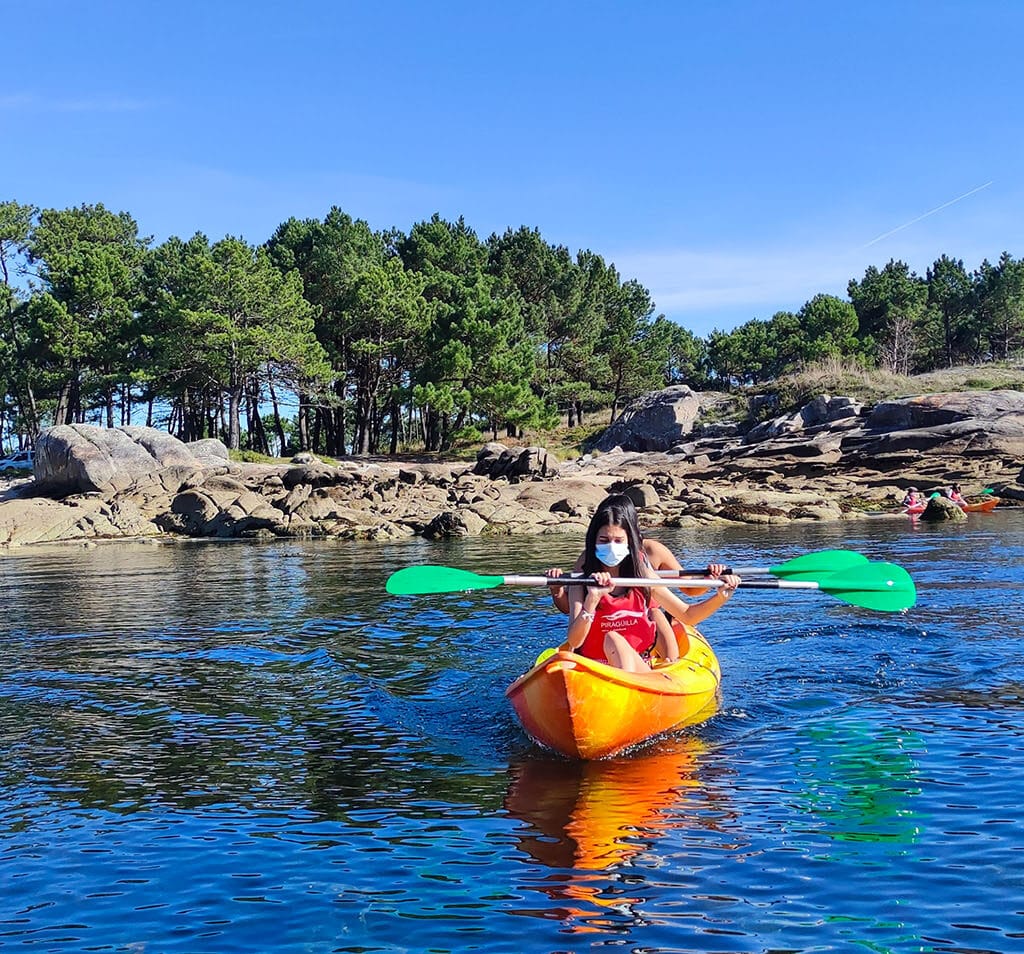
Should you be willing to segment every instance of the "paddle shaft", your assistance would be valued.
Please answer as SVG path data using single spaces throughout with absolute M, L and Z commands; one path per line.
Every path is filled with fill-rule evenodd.
M 671 578 L 612 578 L 612 585 L 616 587 L 700 586 L 709 587 L 722 587 L 726 585 L 724 581 L 718 579 L 681 577 L 676 576 Z M 504 584 L 516 586 L 563 586 L 572 585 L 595 586 L 601 585 L 592 577 L 504 576 Z M 819 583 L 812 581 L 768 580 L 764 581 L 741 581 L 739 588 L 760 589 L 821 589 Z
M 649 587 L 682 585 L 691 586 L 701 585 L 706 586 L 724 586 L 723 581 L 706 578 L 683 578 L 678 575 L 678 571 L 672 571 L 675 575 L 671 578 L 612 578 L 612 585 L 628 587 Z M 558 577 L 507 575 L 502 578 L 506 585 L 533 586 L 567 586 L 571 585 L 600 586 L 593 577 L 584 577 L 564 576 Z
M 809 553 L 790 559 L 778 565 L 729 568 L 723 571 L 728 574 L 761 576 L 768 575 L 783 579 L 812 580 L 840 571 L 846 571 L 867 565 L 869 561 L 867 557 L 854 551 L 832 549 Z M 697 569 L 658 571 L 660 575 L 668 576 L 681 575 L 703 576 L 707 574 L 707 566 Z
M 722 572 L 726 574 L 745 575 L 767 575 L 771 573 L 774 568 L 768 567 L 742 567 L 738 568 L 726 567 Z M 660 576 L 667 577 L 673 577 L 681 575 L 692 576 L 699 576 L 705 572 L 706 568 L 700 568 L 679 570 L 660 570 L 656 571 Z

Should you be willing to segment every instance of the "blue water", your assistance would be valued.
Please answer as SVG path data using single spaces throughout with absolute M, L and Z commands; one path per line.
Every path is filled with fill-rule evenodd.
M 389 598 L 382 583 L 399 566 L 431 562 L 496 573 L 532 572 L 574 560 L 581 540 L 563 536 L 398 544 L 278 543 L 127 544 L 14 551 L 0 559 L 4 611 L 0 643 L 0 948 L 39 951 L 446 951 L 573 952 L 1024 951 L 1024 510 L 972 516 L 964 526 L 932 527 L 885 519 L 828 525 L 655 534 L 692 562 L 775 563 L 807 551 L 842 546 L 903 564 L 918 582 L 919 607 L 903 615 L 869 613 L 818 593 L 744 591 L 704 625 L 725 673 L 721 709 L 711 721 L 625 758 L 581 765 L 547 755 L 523 737 L 502 691 L 565 626 L 539 591 L 505 588 L 447 597 Z

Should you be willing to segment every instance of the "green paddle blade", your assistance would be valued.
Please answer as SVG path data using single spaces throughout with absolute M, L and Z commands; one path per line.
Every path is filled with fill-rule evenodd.
M 790 560 L 780 565 L 769 568 L 770 574 L 780 579 L 800 581 L 815 581 L 828 574 L 868 565 L 869 561 L 867 557 L 858 552 L 834 549 L 805 554 Z
M 916 588 L 908 572 L 896 564 L 878 562 L 836 573 L 818 581 L 819 589 L 850 604 L 877 611 L 895 612 L 911 608 L 916 604 Z
M 503 584 L 504 576 L 485 576 L 457 568 L 431 565 L 405 567 L 390 576 L 385 584 L 387 592 L 396 595 L 415 595 L 434 594 L 493 588 Z

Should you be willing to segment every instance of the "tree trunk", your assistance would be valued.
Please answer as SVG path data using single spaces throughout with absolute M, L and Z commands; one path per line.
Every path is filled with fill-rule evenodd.
M 310 441 L 309 410 L 309 403 L 306 396 L 300 395 L 299 401 L 298 420 L 298 438 L 300 451 L 309 451 L 311 446 Z
M 347 436 L 347 428 L 345 398 L 345 385 L 344 380 L 339 380 L 334 387 L 340 402 L 334 412 L 335 428 L 335 444 L 331 452 L 333 456 L 344 456 L 346 448 Z
M 228 395 L 227 418 L 228 448 L 232 450 L 240 450 L 240 410 L 243 393 L 242 385 L 236 370 L 232 369 Z
M 286 438 L 281 419 L 278 400 L 276 394 L 273 384 L 272 379 L 268 379 L 269 396 L 271 397 L 274 430 L 279 442 L 279 452 L 278 456 L 284 456 L 286 443 Z M 300 396 L 300 405 L 303 399 Z
M 399 435 L 401 420 L 401 409 L 397 400 L 393 398 L 391 407 L 390 418 L 391 430 L 389 446 L 391 456 L 396 455 L 398 451 Z
M 357 387 L 354 428 L 353 453 L 363 456 L 370 454 L 372 433 L 373 394 L 368 384 L 364 383 Z
M 68 425 L 74 423 L 79 401 L 78 373 L 77 368 L 73 368 L 70 374 L 60 385 L 57 402 L 54 414 L 54 423 L 60 425 Z
M 266 429 L 259 413 L 258 403 L 255 408 L 256 412 L 253 419 L 254 425 L 254 429 L 252 438 L 250 442 L 250 446 L 266 456 L 270 456 L 270 449 Z
M 299 449 L 317 451 L 321 445 L 321 431 L 324 426 L 324 407 L 317 407 L 313 416 L 313 425 L 310 431 L 308 424 L 308 415 L 306 426 L 307 430 L 305 442 Z
M 427 405 L 421 409 L 421 417 L 423 424 L 423 428 L 424 446 L 426 451 L 435 451 L 439 449 L 441 440 L 439 414 Z

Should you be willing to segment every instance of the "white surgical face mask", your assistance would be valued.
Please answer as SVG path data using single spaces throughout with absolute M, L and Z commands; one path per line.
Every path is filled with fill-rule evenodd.
M 595 544 L 595 554 L 597 558 L 604 565 L 610 567 L 618 566 L 630 553 L 630 549 L 628 543 L 620 542 L 613 542 L 604 544 Z

